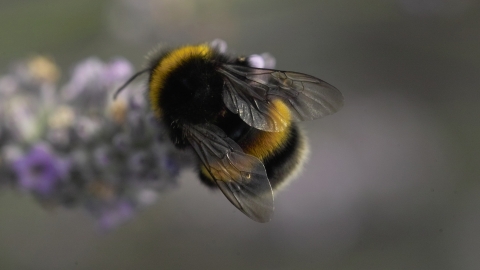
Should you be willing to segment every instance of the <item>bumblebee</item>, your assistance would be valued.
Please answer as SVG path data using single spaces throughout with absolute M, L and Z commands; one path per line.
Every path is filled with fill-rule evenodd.
M 247 57 L 236 57 L 223 53 L 217 48 L 208 44 L 189 45 L 163 51 L 154 55 L 149 62 L 147 68 L 137 73 L 118 90 L 117 94 L 136 77 L 145 72 L 149 72 L 148 89 L 148 100 L 156 118 L 163 123 L 171 140 L 178 149 L 192 148 L 198 156 L 200 180 L 211 187 L 218 187 L 232 204 L 250 218 L 258 222 L 267 222 L 271 219 L 274 208 L 274 191 L 287 182 L 298 170 L 305 158 L 307 146 L 303 133 L 296 122 L 319 118 L 337 112 L 343 106 L 343 96 L 335 87 L 315 77 L 301 73 L 259 68 L 253 66 Z

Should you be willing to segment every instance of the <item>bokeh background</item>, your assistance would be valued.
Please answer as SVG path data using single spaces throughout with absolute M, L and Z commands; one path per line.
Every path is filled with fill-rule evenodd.
M 184 171 L 180 178 L 180 187 L 137 215 L 135 219 L 108 233 L 99 233 L 90 216 L 81 209 L 45 209 L 30 196 L 7 189 L 0 191 L 0 269 L 480 269 L 480 140 L 480 34 L 480 2 L 473 0 L 383 0 L 349 1 L 342 0 L 308 1 L 238 0 L 234 1 L 191 0 L 0 0 L 0 73 L 5 73 L 14 61 L 36 54 L 50 55 L 62 69 L 62 78 L 66 81 L 74 64 L 92 55 L 107 60 L 120 55 L 141 68 L 146 52 L 159 43 L 174 45 L 209 41 L 219 37 L 227 41 L 231 52 L 241 54 L 268 52 L 276 56 L 277 68 L 302 72 L 320 77 L 339 88 L 345 96 L 345 106 L 340 112 L 324 119 L 303 123 L 311 142 L 310 159 L 302 175 L 276 197 L 274 219 L 268 224 L 255 224 L 234 208 L 221 193 L 210 192 L 200 184 L 193 171 Z

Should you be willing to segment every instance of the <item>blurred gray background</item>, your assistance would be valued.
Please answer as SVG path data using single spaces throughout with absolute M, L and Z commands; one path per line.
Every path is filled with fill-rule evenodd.
M 302 72 L 319 77 L 339 88 L 345 96 L 345 107 L 338 113 L 320 120 L 303 123 L 311 142 L 310 159 L 302 175 L 276 197 L 275 218 L 268 224 L 255 224 L 234 208 L 221 193 L 210 192 L 200 184 L 191 170 L 181 174 L 181 187 L 165 196 L 130 222 L 107 234 L 99 234 L 91 217 L 83 210 L 45 209 L 28 196 L 7 190 L 0 191 L 0 269 L 480 269 L 480 184 L 479 179 L 480 121 L 480 2 L 473 0 L 444 0 L 292 1 L 252 0 L 234 1 L 194 0 L 0 0 L 0 72 L 5 73 L 12 62 L 39 53 L 49 55 L 62 67 L 64 81 L 76 62 L 93 55 L 106 60 L 116 56 L 124 56 L 140 68 L 148 51 L 158 43 L 174 45 L 209 41 L 219 37 L 228 42 L 230 52 L 241 54 L 269 52 L 277 58 L 277 68 Z

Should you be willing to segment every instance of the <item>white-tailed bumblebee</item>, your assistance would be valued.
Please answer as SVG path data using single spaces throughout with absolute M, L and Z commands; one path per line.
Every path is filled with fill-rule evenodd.
M 218 187 L 235 207 L 252 219 L 259 222 L 269 222 L 273 213 L 273 192 L 290 178 L 303 162 L 307 146 L 302 131 L 295 122 L 323 117 L 339 110 L 343 104 L 343 96 L 335 87 L 315 77 L 299 73 L 253 67 L 246 57 L 233 57 L 208 44 L 185 46 L 160 52 L 150 59 L 148 67 L 134 75 L 124 86 L 144 72 L 149 72 L 148 95 L 150 105 L 157 119 L 164 124 L 173 143 L 180 149 L 190 147 L 195 151 L 199 159 L 199 172 L 202 182 L 212 187 Z M 117 94 L 124 88 L 118 90 Z

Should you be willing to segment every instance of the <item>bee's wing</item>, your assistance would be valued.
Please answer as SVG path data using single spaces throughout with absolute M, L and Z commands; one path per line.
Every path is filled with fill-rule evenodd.
M 223 92 L 223 100 L 229 110 L 239 115 L 241 119 L 251 126 L 261 130 L 273 132 L 282 131 L 288 124 L 290 120 L 300 121 L 320 118 L 338 111 L 343 106 L 343 96 L 340 91 L 333 86 L 315 77 L 300 73 L 276 70 L 256 68 L 225 64 L 217 70 L 225 76 L 225 86 Z M 272 102 L 276 99 L 280 99 L 289 109 L 288 115 L 284 112 L 277 110 Z
M 231 139 L 219 128 L 210 124 L 205 125 L 184 126 L 187 139 L 194 149 L 205 167 L 220 189 L 233 205 L 253 220 L 260 222 L 269 222 L 273 213 L 273 192 L 263 164 L 260 160 L 253 156 L 244 153 L 238 144 Z

